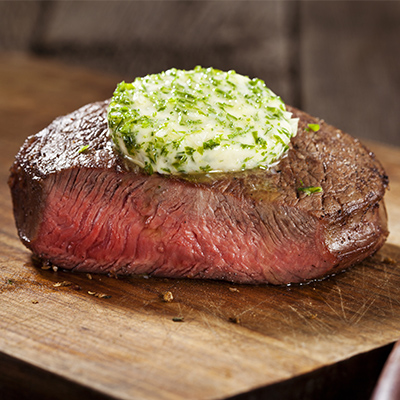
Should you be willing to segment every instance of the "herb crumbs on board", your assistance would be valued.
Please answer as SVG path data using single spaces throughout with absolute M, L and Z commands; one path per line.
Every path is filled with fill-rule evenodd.
M 48 270 L 52 269 L 55 273 L 56 272 L 58 271 L 58 267 L 56 266 L 54 266 L 50 264 L 43 264 L 40 268 L 43 270 Z
M 397 263 L 396 260 L 395 260 L 388 256 L 383 256 L 381 261 L 383 262 L 381 263 L 388 264 L 395 264 Z
M 58 282 L 54 284 L 53 283 L 53 287 L 64 287 L 71 286 L 72 284 L 72 282 L 68 281 L 64 281 L 62 282 Z
M 163 295 L 161 296 L 163 301 L 166 302 L 172 302 L 174 298 L 172 292 L 168 291 L 165 292 L 161 294 Z
M 88 291 L 87 293 L 92 296 L 99 298 L 106 299 L 108 299 L 112 297 L 111 295 L 103 294 L 105 293 L 100 293 L 93 291 Z

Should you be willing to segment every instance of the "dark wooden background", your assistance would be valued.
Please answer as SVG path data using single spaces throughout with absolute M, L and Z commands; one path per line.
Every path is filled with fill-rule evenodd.
M 135 76 L 161 71 L 171 67 L 190 68 L 198 64 L 223 69 L 234 69 L 242 74 L 260 77 L 287 102 L 320 117 L 355 136 L 400 145 L 400 2 L 392 1 L 146 1 L 1 1 L 0 6 L 0 51 L 19 51 L 81 65 L 112 73 L 124 80 L 133 80 Z

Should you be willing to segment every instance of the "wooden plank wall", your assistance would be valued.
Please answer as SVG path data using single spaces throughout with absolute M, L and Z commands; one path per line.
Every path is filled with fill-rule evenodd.
M 72 1 L 31 1 L 5 2 L 0 3 L 0 51 L 16 50 L 86 66 L 119 75 L 129 81 L 136 76 L 164 70 L 170 67 L 190 68 L 198 64 L 234 70 L 247 75 L 260 77 L 287 102 L 318 116 L 358 137 L 400 145 L 400 2 L 394 1 L 280 1 Z

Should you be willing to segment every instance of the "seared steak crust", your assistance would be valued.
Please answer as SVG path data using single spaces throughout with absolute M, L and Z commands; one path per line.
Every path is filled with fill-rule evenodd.
M 108 101 L 86 105 L 69 115 L 58 118 L 42 131 L 28 138 L 17 155 L 11 170 L 10 183 L 17 229 L 22 241 L 34 254 L 62 268 L 93 272 L 109 272 L 115 274 L 152 274 L 156 276 L 222 279 L 235 282 L 279 284 L 304 281 L 322 276 L 357 263 L 380 248 L 388 235 L 383 197 L 389 181 L 381 165 L 361 143 L 343 132 L 301 111 L 288 107 L 300 120 L 298 134 L 292 140 L 289 152 L 273 170 L 256 169 L 244 172 L 182 176 L 147 175 L 124 160 L 114 149 L 107 134 L 106 111 Z M 323 192 L 308 195 L 298 188 L 321 185 Z M 317 132 L 307 129 L 309 123 L 318 123 L 321 129 Z M 80 152 L 88 144 L 88 149 Z

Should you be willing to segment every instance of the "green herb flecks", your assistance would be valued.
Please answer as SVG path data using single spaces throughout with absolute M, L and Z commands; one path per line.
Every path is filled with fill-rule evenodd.
M 312 132 L 310 131 L 316 132 L 320 130 L 320 126 L 321 125 L 317 124 L 310 123 L 309 125 L 308 123 L 306 130 L 310 132 Z
M 214 139 L 211 139 L 203 143 L 203 148 L 204 150 L 213 149 L 221 144 L 221 139 L 222 138 L 218 137 Z
M 224 72 L 218 69 L 197 67 L 192 71 L 172 69 L 161 73 L 138 78 L 132 83 L 121 82 L 116 88 L 108 110 L 108 125 L 111 137 L 117 150 L 149 173 L 171 174 L 223 171 L 232 171 L 258 167 L 267 168 L 287 151 L 290 140 L 297 132 L 297 120 L 292 120 L 281 99 L 268 89 L 263 81 L 256 78 L 252 79 L 238 74 L 234 71 Z
M 89 149 L 89 145 L 85 145 L 81 147 L 78 152 L 79 154 L 85 152 Z
M 297 190 L 301 192 L 303 192 L 307 195 L 310 196 L 311 194 L 323 192 L 323 191 L 322 187 L 318 186 L 319 187 L 312 186 L 308 186 L 310 187 L 299 187 Z
M 200 166 L 200 170 L 203 172 L 207 173 L 211 171 L 212 169 L 210 165 L 205 165 L 207 166 Z

